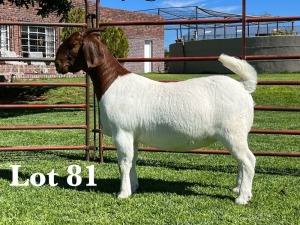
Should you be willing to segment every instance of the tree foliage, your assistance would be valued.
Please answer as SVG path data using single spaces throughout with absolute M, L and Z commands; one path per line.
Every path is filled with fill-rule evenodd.
M 81 7 L 80 9 L 79 7 L 72 10 L 68 13 L 66 17 L 65 22 L 76 23 L 84 23 L 85 21 L 85 12 Z M 78 27 L 65 27 L 62 29 L 61 36 L 61 40 L 63 41 L 68 38 L 71 34 L 77 31 L 80 31 L 84 28 Z
M 124 32 L 120 27 L 110 26 L 105 28 L 105 32 L 102 32 L 101 35 L 101 40 L 107 47 L 113 55 L 114 57 L 119 58 L 126 58 L 128 55 L 129 48 L 129 44 Z
M 271 35 L 278 36 L 294 36 L 298 34 L 298 33 L 293 30 L 283 30 L 279 29 L 277 30 L 273 30 Z
M 73 6 L 72 1 L 66 0 L 0 0 L 0 4 L 4 4 L 5 2 L 13 4 L 17 6 L 18 7 L 24 7 L 29 8 L 29 6 L 35 7 L 36 5 L 40 7 L 37 10 L 37 15 L 44 17 L 42 18 L 46 17 L 51 13 L 56 12 L 58 16 L 62 16 L 62 19 L 64 19 L 72 8 Z
M 129 48 L 129 44 L 124 32 L 120 27 L 112 26 L 108 26 L 110 27 L 105 27 L 105 32 L 101 32 L 100 37 L 101 37 L 101 41 L 105 44 L 114 57 L 119 58 L 126 58 L 128 55 Z M 70 11 L 66 18 L 65 22 L 76 23 L 76 22 L 80 23 L 85 22 L 85 13 L 83 9 L 81 8 L 74 8 L 74 9 Z M 69 27 L 65 27 L 62 29 L 61 36 L 61 40 L 63 41 L 70 36 L 74 32 L 82 30 L 82 28 Z

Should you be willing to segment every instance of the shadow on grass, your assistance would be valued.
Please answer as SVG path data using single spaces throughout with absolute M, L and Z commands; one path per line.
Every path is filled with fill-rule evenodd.
M 213 165 L 200 163 L 195 165 L 196 164 L 189 164 L 177 162 L 167 161 L 157 159 L 153 160 L 142 159 L 138 159 L 137 166 L 151 167 L 162 168 L 167 168 L 175 170 L 194 170 L 214 172 L 221 172 L 229 174 L 233 174 L 233 176 L 237 174 L 237 165 L 219 165 L 217 164 Z M 18 161 L 23 161 L 29 158 L 31 160 L 36 159 L 34 160 L 47 159 L 52 160 L 56 157 L 66 160 L 75 160 L 86 161 L 85 156 L 85 150 L 79 151 L 76 150 L 76 153 L 72 152 L 64 151 L 40 151 L 28 152 L 0 152 L 0 162 L 9 160 Z M 255 171 L 256 174 L 264 174 L 280 176 L 300 176 L 300 169 L 296 168 L 288 167 L 288 165 L 284 168 L 276 167 L 276 164 L 272 167 L 269 166 L 257 165 Z M 116 157 L 104 157 L 104 162 L 107 164 L 117 164 L 118 162 Z M 99 162 L 100 164 L 100 160 L 97 156 L 94 160 L 94 153 L 91 149 L 90 154 L 90 162 Z M 100 153 L 96 152 L 96 156 Z
M 151 179 L 139 178 L 139 184 L 140 186 L 136 194 L 151 193 L 171 193 L 184 196 L 207 196 L 213 198 L 235 200 L 232 196 L 213 194 L 203 193 L 196 192 L 190 189 L 194 186 L 199 186 L 205 188 L 213 188 L 228 189 L 228 187 L 206 184 L 201 184 L 192 182 L 178 181 L 168 181 L 157 179 Z M 95 179 L 95 183 L 97 186 L 92 187 L 86 186 L 89 182 L 89 178 L 82 178 L 82 181 L 80 185 L 75 187 L 70 186 L 67 182 L 67 176 L 55 176 L 54 182 L 57 183 L 57 187 L 64 189 L 69 189 L 78 191 L 89 192 L 95 192 L 111 194 L 111 195 L 116 196 L 120 186 L 120 180 L 112 178 L 100 178 Z M 12 183 L 12 171 L 7 169 L 0 169 L 0 179 L 4 179 Z M 25 179 L 29 179 L 31 174 L 26 174 L 19 171 L 19 177 L 20 183 L 24 183 Z M 46 176 L 46 186 L 48 183 L 48 176 Z
M 219 165 L 217 164 L 213 165 L 203 164 L 199 164 L 195 165 L 168 161 L 159 160 L 155 159 L 156 160 L 137 159 L 137 166 L 144 166 L 155 167 L 160 168 L 158 167 L 168 168 L 176 170 L 198 170 L 202 171 L 221 172 L 228 173 L 237 174 L 237 165 Z M 255 171 L 256 174 L 263 174 L 283 176 L 300 176 L 300 170 L 297 168 L 279 168 L 275 166 L 271 167 L 261 166 L 257 165 Z M 75 154 L 71 154 L 66 152 L 61 152 L 47 151 L 46 154 L 53 155 L 66 159 L 71 160 L 85 160 L 84 155 Z M 104 157 L 104 163 L 111 163 L 118 164 L 117 158 L 108 157 Z M 91 152 L 91 161 L 100 162 L 100 158 L 93 159 L 93 151 L 89 151 Z M 96 151 L 96 156 L 98 153 Z M 155 154 L 157 153 L 152 153 Z
M 222 190 L 228 190 L 232 189 L 230 187 L 211 184 L 200 183 L 181 181 L 168 181 L 156 179 L 146 179 L 140 178 L 139 180 L 139 184 L 140 186 L 137 192 L 137 194 L 142 193 L 140 194 L 147 193 L 173 193 L 178 195 L 187 196 L 204 196 L 221 199 L 228 199 L 234 201 L 234 199 L 232 196 L 216 194 L 212 194 L 206 193 L 203 190 L 202 192 L 198 191 L 193 191 L 192 188 L 196 186 L 202 188 L 216 188 Z
M 1 109 L 1 118 L 3 119 L 7 118 L 20 116 L 38 114 L 45 113 L 49 113 L 66 112 L 77 112 L 84 111 L 84 109 L 70 109 L 64 108 L 66 109 L 61 108 L 37 109 L 19 109 L 15 108 L 17 109 Z
M 168 168 L 176 170 L 198 170 L 207 171 L 220 172 L 233 173 L 237 173 L 237 166 L 229 165 L 200 165 L 202 164 L 197 165 L 183 164 L 176 162 L 171 162 L 156 160 L 151 160 L 138 159 L 137 162 L 137 166 L 161 167 Z M 48 155 L 56 156 L 69 160 L 81 160 L 85 161 L 85 157 L 78 154 L 72 154 L 65 152 L 60 152 L 48 151 L 44 153 Z M 105 157 L 104 158 L 104 163 L 110 163 L 117 164 L 118 162 L 117 158 Z M 94 154 L 92 150 L 90 152 L 91 160 L 89 161 L 99 162 L 100 164 L 100 160 L 97 156 L 95 161 L 93 158 Z M 97 152 L 96 152 L 96 156 L 99 153 Z
M 23 86 L 25 87 L 0 87 L 0 104 L 31 104 L 31 102 L 38 102 L 40 103 L 47 102 L 47 92 L 52 89 L 57 89 L 57 87 L 29 87 Z M 33 114 L 41 113 L 62 112 L 66 112 L 83 111 L 83 109 L 58 109 L 60 108 L 52 109 L 22 109 L 24 108 L 18 109 L 19 108 L 13 109 L 1 109 L 1 118 L 7 118 L 26 115 Z M 60 102 L 56 104 L 67 103 L 67 102 Z
M 217 164 L 213 165 L 203 164 L 191 165 L 182 163 L 157 160 L 153 160 L 149 161 L 145 160 L 138 160 L 137 163 L 138 166 L 142 166 L 161 167 L 168 168 L 176 170 L 197 170 L 204 171 L 221 172 L 228 173 L 237 174 L 238 170 L 238 169 L 237 165 L 219 165 Z M 296 168 L 279 168 L 275 166 L 273 167 L 256 166 L 255 171 L 256 174 L 266 174 L 270 175 L 289 176 L 300 176 L 300 170 Z M 104 159 L 105 163 L 117 163 L 117 159 L 107 158 Z
M 3 104 L 9 104 L 27 101 L 34 101 L 38 100 L 42 101 L 46 98 L 43 96 L 51 89 L 56 89 L 56 87 L 37 87 L 33 86 L 33 87 L 28 86 L 18 87 L 7 87 L 4 86 L 0 87 L 0 103 Z

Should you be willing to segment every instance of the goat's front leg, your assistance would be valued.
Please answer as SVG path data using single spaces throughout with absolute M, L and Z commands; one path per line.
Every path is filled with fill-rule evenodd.
M 242 166 L 239 162 L 238 165 L 238 173 L 237 177 L 236 186 L 233 188 L 233 192 L 238 193 L 240 192 L 240 189 L 243 177 L 243 164 Z
M 130 176 L 133 165 L 134 161 L 134 148 L 133 135 L 129 133 L 122 131 L 118 131 L 114 138 L 117 149 L 118 161 L 121 177 L 121 184 L 120 191 L 118 194 L 118 198 L 126 198 L 132 195 L 132 188 L 135 189 L 134 187 L 131 187 L 131 176 Z

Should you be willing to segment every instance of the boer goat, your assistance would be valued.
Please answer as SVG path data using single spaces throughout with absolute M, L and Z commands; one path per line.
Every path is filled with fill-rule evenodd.
M 100 106 L 100 117 L 104 133 L 114 138 L 117 149 L 118 160 L 121 176 L 121 185 L 118 198 L 127 198 L 138 189 L 138 180 L 135 166 L 138 152 L 138 142 L 163 149 L 174 151 L 187 151 L 219 141 L 225 145 L 238 163 L 238 173 L 236 185 L 233 191 L 239 194 L 235 202 L 239 204 L 246 204 L 252 196 L 252 184 L 256 159 L 248 147 L 247 137 L 253 122 L 253 114 L 254 104 L 251 94 L 256 88 L 257 76 L 255 69 L 245 61 L 222 54 L 219 59 L 225 66 L 242 78 L 241 82 L 235 80 L 228 77 L 219 75 L 193 79 L 180 82 L 164 83 L 154 81 L 130 72 L 122 66 L 118 62 L 100 40 L 94 29 L 81 32 L 75 32 L 66 40 L 62 43 L 57 52 L 55 62 L 57 72 L 62 73 L 84 71 L 91 77 Z

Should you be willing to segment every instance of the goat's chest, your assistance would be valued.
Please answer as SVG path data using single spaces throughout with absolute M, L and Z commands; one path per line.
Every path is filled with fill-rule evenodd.
M 133 99 L 125 94 L 110 93 L 106 93 L 102 98 L 99 103 L 100 119 L 103 129 L 103 131 L 106 135 L 111 136 L 118 130 L 120 129 L 133 131 L 136 126 L 137 121 L 135 115 L 138 114 L 137 109 L 135 106 L 137 101 Z

